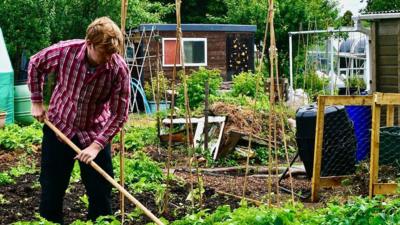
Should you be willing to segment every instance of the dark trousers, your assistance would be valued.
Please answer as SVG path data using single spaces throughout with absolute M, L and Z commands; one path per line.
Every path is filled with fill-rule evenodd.
M 43 130 L 41 165 L 40 182 L 42 190 L 39 212 L 41 216 L 52 222 L 63 224 L 63 201 L 66 189 L 67 189 L 75 160 L 73 159 L 76 154 L 67 144 L 59 141 L 55 134 L 48 126 L 44 125 Z M 93 220 L 102 215 L 111 215 L 111 185 L 96 171 L 89 165 L 79 162 L 81 173 L 81 178 L 86 189 L 89 202 L 88 219 Z M 112 162 L 109 144 L 104 149 L 100 151 L 94 161 L 104 170 L 110 175 L 113 176 Z M 76 135 L 72 140 L 79 148 L 83 149 Z

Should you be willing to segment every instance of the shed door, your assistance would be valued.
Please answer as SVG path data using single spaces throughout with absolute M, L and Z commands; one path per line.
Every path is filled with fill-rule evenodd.
M 226 46 L 226 53 L 227 60 L 226 64 L 227 68 L 227 80 L 230 81 L 232 80 L 232 76 L 240 73 L 241 72 L 254 71 L 254 35 L 246 33 L 246 34 L 233 33 L 227 35 Z

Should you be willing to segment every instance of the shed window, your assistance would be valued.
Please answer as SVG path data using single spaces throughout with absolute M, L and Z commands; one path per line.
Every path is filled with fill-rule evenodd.
M 207 38 L 183 38 L 184 62 L 186 66 L 207 66 Z M 174 66 L 175 57 L 176 49 L 176 38 L 163 38 L 163 66 Z M 181 53 L 178 49 L 177 66 L 181 66 L 179 54 Z

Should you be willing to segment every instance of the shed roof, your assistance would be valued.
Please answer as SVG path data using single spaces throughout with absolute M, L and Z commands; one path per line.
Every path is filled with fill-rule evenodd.
M 386 11 L 368 12 L 364 13 L 358 16 L 355 16 L 356 19 L 365 20 L 371 20 L 390 19 L 396 19 L 400 18 L 400 10 L 389 10 L 391 11 Z
M 248 25 L 228 24 L 182 24 L 181 27 L 183 32 L 190 31 L 198 31 L 219 32 L 256 32 L 257 28 L 256 25 Z M 176 29 L 176 24 L 143 24 L 139 25 L 139 31 L 147 30 L 151 30 L 154 25 L 154 30 L 163 31 L 175 31 Z
M 0 29 L 0 73 L 4 73 L 13 72 L 12 64 L 11 63 L 6 46 L 1 28 Z

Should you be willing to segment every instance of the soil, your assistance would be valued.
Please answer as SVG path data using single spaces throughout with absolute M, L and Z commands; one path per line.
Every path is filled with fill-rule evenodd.
M 0 187 L 0 192 L 8 202 L 0 206 L 0 224 L 11 224 L 17 221 L 27 221 L 36 220 L 35 215 L 38 211 L 40 192 L 40 186 L 38 182 L 38 174 L 26 175 L 16 178 L 16 184 L 5 185 Z M 134 195 L 138 200 L 158 217 L 163 217 L 170 221 L 181 218 L 188 214 L 192 213 L 192 209 L 187 205 L 192 205 L 186 199 L 190 190 L 188 185 L 180 185 L 174 182 L 171 186 L 171 195 L 168 208 L 170 213 L 160 214 L 152 193 L 143 193 Z M 84 204 L 79 197 L 84 195 L 85 189 L 81 183 L 74 183 L 70 185 L 64 200 L 64 217 L 66 225 L 78 219 L 85 220 L 87 210 Z M 214 189 L 210 188 L 206 188 L 205 193 L 205 200 L 203 208 L 214 210 L 221 205 L 230 205 L 233 209 L 239 206 L 238 200 L 234 199 L 215 193 Z M 133 221 L 126 221 L 126 224 L 144 224 L 151 222 L 146 216 L 141 216 Z M 113 211 L 117 212 L 119 208 L 119 194 L 114 190 L 112 205 Z M 126 203 L 125 212 L 129 213 L 133 211 L 134 205 L 127 200 L 125 200 Z
M 0 196 L 2 195 L 4 199 L 0 199 L 0 225 L 5 224 L 11 224 L 17 221 L 29 221 L 36 220 L 35 216 L 38 212 L 40 193 L 40 186 L 38 182 L 39 173 L 34 174 L 29 174 L 19 177 L 14 184 L 0 186 Z M 219 206 L 224 205 L 230 205 L 232 209 L 239 207 L 240 199 L 231 195 L 242 196 L 243 190 L 244 178 L 242 173 L 222 173 L 218 174 L 201 174 L 205 190 L 203 208 L 214 210 Z M 161 214 L 158 207 L 155 202 L 153 194 L 149 192 L 134 195 L 138 200 L 158 217 L 164 217 L 169 221 L 173 221 L 199 210 L 198 201 L 196 201 L 195 209 L 191 208 L 191 202 L 186 199 L 190 191 L 190 175 L 187 171 L 176 169 L 174 173 L 178 180 L 184 180 L 187 184 L 182 184 L 175 182 L 171 184 L 170 194 L 170 199 L 168 207 L 168 213 Z M 85 220 L 87 211 L 86 207 L 79 197 L 83 196 L 85 192 L 83 185 L 79 183 L 71 183 L 65 197 L 64 204 L 64 217 L 66 225 L 78 219 Z M 350 185 L 342 187 L 328 188 L 322 189 L 319 193 L 321 201 L 317 204 L 309 203 L 309 199 L 302 200 L 307 207 L 323 207 L 332 197 L 337 196 L 344 199 L 348 196 L 353 195 L 365 194 L 361 184 L 365 184 L 365 181 L 361 182 L 359 178 L 352 181 L 352 183 L 360 185 Z M 246 198 L 260 202 L 267 202 L 268 198 L 268 178 L 253 174 L 247 178 L 247 188 L 245 194 Z M 17 163 L 18 159 L 25 153 L 16 151 L 17 152 L 0 152 L 0 172 L 6 170 Z M 305 195 L 311 190 L 311 181 L 304 175 L 299 175 L 294 177 L 292 186 L 295 193 Z M 163 161 L 166 157 L 165 152 L 159 151 L 155 148 L 147 148 L 149 154 L 158 161 Z M 144 224 L 151 222 L 146 216 L 142 215 L 132 221 L 126 221 L 126 224 Z M 272 202 L 277 205 L 277 187 L 276 189 L 277 177 L 272 180 L 271 190 L 274 194 L 271 195 Z M 113 196 L 112 207 L 114 212 L 119 211 L 119 194 L 114 189 Z M 291 198 L 291 194 L 279 191 L 279 202 L 285 202 Z M 126 204 L 125 211 L 127 213 L 134 211 L 134 205 L 125 199 Z M 289 189 L 291 186 L 288 178 L 282 180 L 281 185 Z M 197 183 L 198 179 L 194 172 L 192 177 L 194 188 L 198 187 Z M 38 154 L 27 155 L 29 160 L 34 160 L 39 158 Z M 185 160 L 181 157 L 181 163 L 175 163 L 183 165 Z M 297 197 L 296 201 L 300 201 Z

